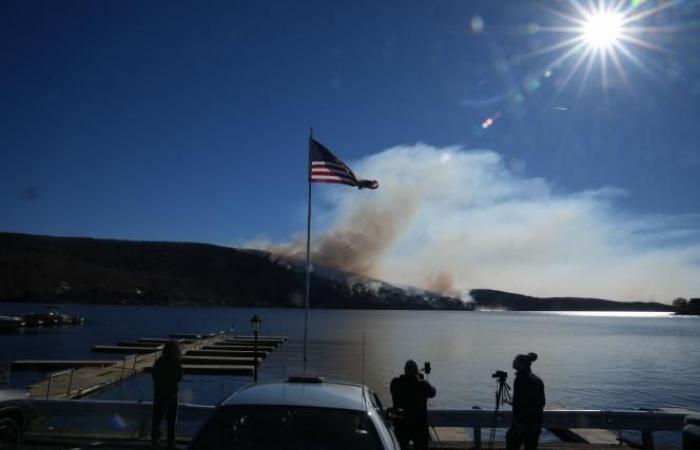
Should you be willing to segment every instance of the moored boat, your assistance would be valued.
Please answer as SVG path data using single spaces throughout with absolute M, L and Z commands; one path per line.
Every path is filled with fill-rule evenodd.
M 13 316 L 0 316 L 0 333 L 4 333 L 17 331 L 23 324 L 22 318 Z
M 44 325 L 43 315 L 36 313 L 30 313 L 22 315 L 22 319 L 24 322 L 25 326 L 30 327 L 39 327 Z

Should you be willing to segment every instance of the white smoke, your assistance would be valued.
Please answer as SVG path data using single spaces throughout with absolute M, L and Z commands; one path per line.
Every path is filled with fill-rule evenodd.
M 540 296 L 586 296 L 627 300 L 653 300 L 667 302 L 678 296 L 700 296 L 700 251 L 697 229 L 683 229 L 673 217 L 636 217 L 619 213 L 617 205 L 623 192 L 610 188 L 567 194 L 554 193 L 551 184 L 540 178 L 526 178 L 492 151 L 465 151 L 456 147 L 440 149 L 422 144 L 392 148 L 350 165 L 363 177 L 379 179 L 380 188 L 374 192 L 335 187 L 323 191 L 330 205 L 331 227 L 329 231 L 314 233 L 313 258 L 315 262 L 392 282 L 463 296 L 472 288 L 489 288 Z M 290 243 L 268 246 L 271 251 L 297 256 L 304 255 L 300 239 Z

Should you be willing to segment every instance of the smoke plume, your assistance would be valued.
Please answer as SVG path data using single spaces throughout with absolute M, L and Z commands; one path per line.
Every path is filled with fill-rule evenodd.
M 667 302 L 677 296 L 700 296 L 700 235 L 692 217 L 639 217 L 621 213 L 618 205 L 623 194 L 620 190 L 609 188 L 565 194 L 555 193 L 549 183 L 539 178 L 526 178 L 505 163 L 499 154 L 489 151 L 466 151 L 456 147 L 440 149 L 422 144 L 392 148 L 351 164 L 359 175 L 380 180 L 380 187 L 377 191 L 356 190 L 334 186 L 322 189 L 324 213 L 331 223 L 329 231 L 314 230 L 312 262 L 396 283 L 412 285 L 448 294 L 465 296 L 471 288 L 491 288 L 542 296 L 574 295 L 630 300 L 654 300 Z M 298 237 L 287 243 L 266 246 L 271 251 L 293 257 L 304 257 L 304 240 Z

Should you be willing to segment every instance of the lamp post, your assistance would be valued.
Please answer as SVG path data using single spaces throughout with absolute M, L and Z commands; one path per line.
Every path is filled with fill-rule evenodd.
M 262 321 L 257 315 L 254 315 L 250 322 L 251 322 L 252 329 L 254 336 L 254 382 L 258 382 L 258 335 Z

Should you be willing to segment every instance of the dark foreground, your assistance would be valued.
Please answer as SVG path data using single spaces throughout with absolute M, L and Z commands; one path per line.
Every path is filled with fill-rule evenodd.
M 74 450 L 101 449 L 105 450 L 114 449 L 153 449 L 148 439 L 129 438 L 102 437 L 52 437 L 40 434 L 30 433 L 21 449 L 28 450 L 47 450 L 66 449 Z M 577 443 L 542 443 L 538 448 L 550 450 L 558 449 L 565 450 L 617 450 L 631 448 L 617 444 L 613 445 L 583 444 Z M 432 442 L 430 449 L 473 449 L 472 443 L 468 442 Z M 185 449 L 189 441 L 180 438 L 177 443 L 178 448 Z M 504 443 L 498 441 L 493 448 L 500 450 L 504 449 Z M 669 450 L 675 447 L 663 447 L 655 446 L 657 450 Z M 481 448 L 487 448 L 486 442 Z

